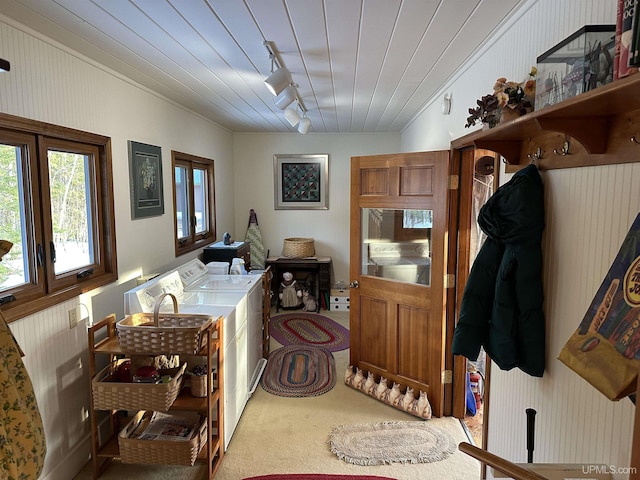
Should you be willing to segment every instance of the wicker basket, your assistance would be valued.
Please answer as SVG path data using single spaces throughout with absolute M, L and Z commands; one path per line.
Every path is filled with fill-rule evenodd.
M 95 410 L 138 410 L 145 409 L 164 412 L 169 410 L 181 390 L 187 363 L 183 364 L 168 383 L 151 384 L 145 383 L 127 383 L 114 381 L 114 375 L 117 364 L 125 360 L 120 360 L 110 364 L 98 373 L 92 380 L 92 394 Z
M 314 238 L 284 238 L 283 257 L 300 258 L 313 256 L 315 253 L 314 242 Z
M 206 375 L 198 375 L 188 374 L 189 380 L 190 392 L 192 396 L 197 397 L 207 397 L 207 388 Z M 211 372 L 211 377 L 210 384 L 213 392 L 216 386 L 215 379 L 215 372 Z
M 207 397 L 207 382 L 206 375 L 190 375 L 190 392 L 192 396 L 197 397 Z
M 195 354 L 206 344 L 207 336 L 203 334 L 213 321 L 212 316 L 200 314 L 178 314 L 177 299 L 173 294 L 164 293 L 157 298 L 153 314 L 147 313 L 137 313 L 127 316 L 116 324 L 120 346 L 123 352 L 136 355 L 144 354 L 153 355 L 160 353 L 168 354 L 179 353 Z M 165 296 L 169 296 L 173 302 L 174 314 L 160 313 L 160 307 Z
M 137 431 L 142 433 L 150 421 L 152 412 L 139 411 L 133 418 L 118 434 L 118 441 L 120 456 L 122 463 L 155 464 L 194 465 L 198 454 L 207 441 L 207 421 L 203 418 L 197 431 L 190 440 L 171 441 L 154 439 L 149 440 L 138 438 L 133 433 Z

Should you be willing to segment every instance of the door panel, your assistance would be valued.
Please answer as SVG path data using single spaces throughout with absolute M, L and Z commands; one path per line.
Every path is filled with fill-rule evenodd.
M 401 196 L 412 195 L 428 195 L 433 193 L 433 168 L 430 166 L 422 166 L 420 167 L 401 167 L 400 170 L 401 174 L 400 193 Z
M 350 291 L 351 364 L 402 385 L 401 390 L 411 386 L 417 394 L 421 389 L 427 392 L 435 416 L 442 416 L 444 387 L 443 382 L 445 333 L 444 278 L 447 256 L 446 241 L 448 220 L 447 187 L 449 152 L 433 152 L 353 157 L 351 167 L 351 206 L 350 277 L 360 285 Z
M 423 361 L 424 352 L 428 352 L 427 340 L 429 336 L 429 310 L 401 305 L 398 308 L 398 374 L 408 379 L 429 379 L 427 368 L 428 362 Z
M 389 367 L 389 359 L 387 356 L 388 347 L 380 339 L 389 339 L 390 332 L 389 317 L 387 314 L 387 302 L 383 300 L 360 295 L 360 305 L 359 303 L 366 327 L 361 330 L 360 340 L 359 349 L 362 353 L 360 358 L 363 365 L 367 365 L 370 368 L 377 368 L 386 373 Z M 365 348 L 360 348 L 361 346 L 365 346 Z

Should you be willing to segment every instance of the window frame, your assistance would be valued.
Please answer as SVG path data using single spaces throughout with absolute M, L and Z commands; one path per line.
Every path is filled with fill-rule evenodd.
M 96 288 L 118 280 L 115 226 L 115 217 L 111 146 L 111 139 L 105 136 L 11 115 L 0 113 L 0 138 L 8 144 L 26 146 L 23 158 L 23 178 L 25 210 L 29 213 L 26 228 L 26 243 L 23 247 L 24 255 L 28 256 L 29 282 L 1 291 L 0 298 L 9 298 L 12 294 L 16 299 L 0 305 L 0 309 L 8 322 L 33 314 Z M 70 151 L 89 152 L 94 156 L 92 173 L 95 179 L 90 199 L 94 220 L 94 256 L 93 273 L 77 276 L 80 272 L 86 270 L 86 266 L 70 271 L 55 277 L 49 249 L 45 248 L 51 238 L 52 230 L 48 192 L 48 146 L 73 147 Z M 41 249 L 43 262 L 38 262 L 38 245 Z
M 216 238 L 215 189 L 215 163 L 213 159 L 206 158 L 172 150 L 171 152 L 172 164 L 172 183 L 175 253 L 176 257 L 180 256 L 193 251 L 201 249 L 214 242 Z M 207 196 L 206 201 L 208 205 L 208 221 L 209 229 L 196 235 L 194 222 L 189 222 L 190 227 L 188 236 L 178 238 L 178 222 L 176 176 L 175 171 L 178 166 L 186 168 L 188 172 L 188 197 L 189 211 L 194 213 L 194 194 L 192 186 L 194 166 L 207 171 Z

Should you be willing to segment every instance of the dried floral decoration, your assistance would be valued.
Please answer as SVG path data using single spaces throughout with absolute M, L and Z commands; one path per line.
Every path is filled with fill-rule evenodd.
M 503 111 L 509 110 L 519 115 L 523 115 L 529 112 L 533 109 L 533 100 L 535 95 L 537 67 L 532 67 L 527 80 L 521 83 L 509 81 L 504 77 L 498 78 L 493 88 L 493 93 L 484 96 L 477 100 L 477 107 L 469 109 L 469 115 L 465 127 L 473 126 L 479 123 L 487 124 L 491 129 L 501 122 Z

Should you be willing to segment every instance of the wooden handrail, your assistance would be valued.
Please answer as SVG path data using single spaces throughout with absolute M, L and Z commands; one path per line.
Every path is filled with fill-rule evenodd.
M 463 442 L 458 445 L 459 450 L 469 455 L 503 473 L 515 480 L 548 480 L 548 479 L 532 471 L 518 465 L 498 456 L 465 442 Z

